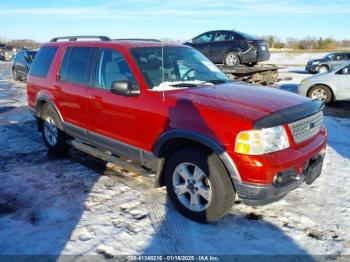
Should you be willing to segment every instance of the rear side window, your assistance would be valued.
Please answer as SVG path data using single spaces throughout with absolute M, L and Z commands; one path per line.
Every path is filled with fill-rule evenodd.
M 63 59 L 61 65 L 59 76 L 60 80 L 72 83 L 83 85 L 88 85 L 90 68 L 91 61 L 91 57 L 93 53 L 93 47 L 71 47 L 67 48 Z
M 37 54 L 36 57 L 33 61 L 32 65 L 31 65 L 29 74 L 33 76 L 44 77 L 46 77 L 50 68 L 52 62 L 55 55 L 57 51 L 57 47 L 48 46 L 46 47 L 42 47 Z

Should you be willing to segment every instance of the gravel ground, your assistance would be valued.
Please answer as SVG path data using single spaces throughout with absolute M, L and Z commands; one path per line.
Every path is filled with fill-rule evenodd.
M 182 255 L 186 254 L 241 255 L 304 255 L 307 260 L 312 260 L 314 255 L 328 255 L 329 259 L 340 260 L 345 259 L 339 255 L 350 255 L 350 141 L 349 136 L 350 130 L 349 107 L 348 103 L 338 103 L 326 109 L 326 123 L 330 136 L 323 174 L 310 186 L 304 185 L 291 193 L 281 201 L 262 207 L 247 207 L 237 201 L 227 216 L 215 224 L 205 225 L 195 223 L 181 216 L 168 201 L 165 190 L 152 188 L 152 179 L 122 172 L 116 167 L 72 149 L 66 157 L 58 157 L 48 153 L 35 126 L 34 120 L 26 108 L 25 83 L 15 83 L 10 76 L 10 63 L 0 63 L 0 255 L 75 255 L 98 254 L 108 257 L 125 254 Z M 300 78 L 307 76 L 300 68 L 286 68 L 283 73 L 294 78 L 294 80 L 280 83 L 281 88 L 293 91 Z

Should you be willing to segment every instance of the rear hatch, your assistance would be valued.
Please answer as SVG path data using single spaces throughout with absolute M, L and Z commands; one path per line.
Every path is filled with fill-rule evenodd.
M 266 40 L 253 40 L 254 43 L 257 49 L 257 62 L 269 61 L 268 60 L 270 59 L 270 53 L 268 44 Z

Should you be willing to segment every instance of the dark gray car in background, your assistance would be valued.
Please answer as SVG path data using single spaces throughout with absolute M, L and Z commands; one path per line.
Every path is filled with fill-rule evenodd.
M 197 49 L 214 63 L 217 64 L 223 64 L 227 66 L 235 66 L 240 64 L 253 65 L 259 62 L 268 61 L 270 58 L 269 46 L 266 40 L 258 39 L 255 37 L 238 31 L 230 30 L 218 30 L 214 31 L 210 31 L 202 34 L 183 44 L 191 46 Z
M 27 79 L 27 76 L 31 65 L 33 60 L 36 56 L 37 50 L 28 50 L 24 49 L 19 51 L 18 51 L 13 59 L 12 70 L 13 77 L 15 81 L 19 80 L 22 81 Z
M 309 73 L 322 73 L 327 72 L 338 66 L 342 64 L 347 60 L 350 60 L 350 52 L 337 52 L 335 53 L 330 53 L 319 59 L 315 59 L 308 61 L 308 62 L 305 68 Z

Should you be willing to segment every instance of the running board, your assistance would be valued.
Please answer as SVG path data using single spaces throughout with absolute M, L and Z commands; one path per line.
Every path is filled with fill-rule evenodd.
M 105 152 L 102 151 L 96 148 L 76 140 L 72 140 L 68 142 L 70 144 L 77 149 L 95 157 L 105 161 L 108 162 L 112 163 L 130 172 L 136 173 L 142 175 L 142 176 L 153 177 L 155 176 L 155 173 L 146 169 L 139 165 L 129 160 L 123 159 L 122 157 L 118 157 L 109 153 Z

